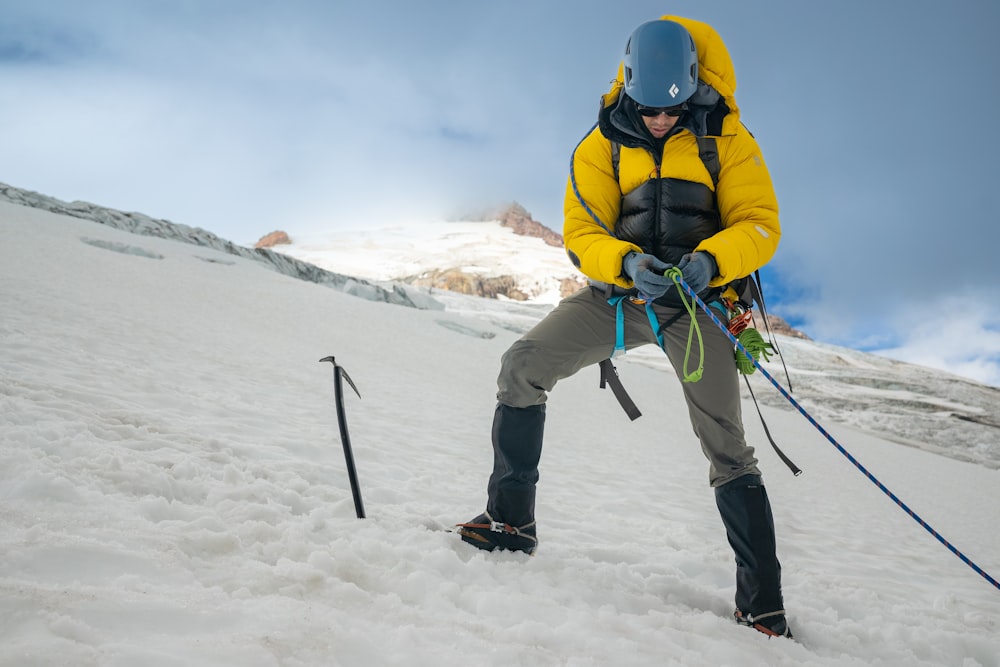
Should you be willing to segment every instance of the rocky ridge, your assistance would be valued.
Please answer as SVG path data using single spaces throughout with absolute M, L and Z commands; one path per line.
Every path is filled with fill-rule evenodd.
M 0 200 L 95 222 L 136 234 L 175 240 L 209 248 L 262 263 L 283 274 L 330 287 L 371 300 L 424 309 L 443 309 L 442 305 L 431 298 L 398 285 L 383 286 L 364 280 L 336 273 L 263 247 L 251 249 L 221 238 L 205 230 L 133 212 L 125 212 L 80 201 L 66 202 L 44 195 L 0 183 Z

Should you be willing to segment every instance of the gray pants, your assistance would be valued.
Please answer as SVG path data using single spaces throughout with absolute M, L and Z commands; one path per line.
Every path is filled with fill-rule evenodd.
M 585 288 L 566 298 L 547 316 L 507 350 L 502 359 L 497 398 L 501 405 L 517 408 L 541 406 L 557 382 L 609 357 L 614 347 L 616 334 L 616 310 L 598 288 Z M 745 475 L 760 475 L 753 448 L 746 444 L 742 422 L 738 372 L 735 365 L 733 343 L 700 309 L 696 315 L 705 346 L 704 369 L 700 382 L 682 384 L 693 429 L 709 462 L 709 483 L 716 488 Z M 661 330 L 665 351 L 680 380 L 683 367 L 690 320 L 684 309 L 654 306 L 659 323 L 671 323 Z M 623 304 L 625 346 L 627 350 L 657 342 L 644 305 L 631 303 L 627 299 Z M 694 338 L 688 370 L 696 368 L 698 356 L 698 341 Z

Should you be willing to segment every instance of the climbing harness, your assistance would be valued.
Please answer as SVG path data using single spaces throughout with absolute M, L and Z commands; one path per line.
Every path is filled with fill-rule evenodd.
M 672 278 L 677 286 L 682 303 L 690 316 L 690 323 L 682 373 L 684 382 L 698 382 L 702 377 L 704 366 L 704 349 L 702 335 L 695 318 L 696 312 L 696 307 L 694 302 L 687 299 L 683 290 L 677 281 L 681 278 L 681 270 L 671 266 L 663 275 Z M 619 295 L 608 298 L 608 303 L 616 308 L 616 339 L 611 359 L 623 356 L 626 351 L 624 340 L 624 318 L 623 305 L 626 299 L 638 305 L 644 305 L 646 314 L 657 341 L 658 346 L 663 349 L 664 343 L 660 325 L 651 300 L 645 298 L 625 295 Z M 698 367 L 692 371 L 688 371 L 692 345 L 694 337 L 698 338 L 699 356 Z
M 681 277 L 674 280 L 710 318 L 727 335 L 737 348 L 798 412 L 804 417 L 846 458 L 880 490 L 916 522 L 963 562 L 1000 591 L 1000 583 L 954 546 L 904 503 L 868 470 L 824 429 L 760 364 L 750 352 L 708 306 L 693 291 Z

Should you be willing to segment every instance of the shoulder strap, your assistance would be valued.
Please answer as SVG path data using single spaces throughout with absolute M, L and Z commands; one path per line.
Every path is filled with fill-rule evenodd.
M 620 180 L 619 175 L 619 169 L 621 145 L 619 142 L 611 141 L 611 157 L 613 170 L 616 180 Z
M 710 136 L 696 137 L 699 149 L 699 155 L 712 178 L 713 186 L 717 188 L 718 184 L 721 167 L 715 138 Z

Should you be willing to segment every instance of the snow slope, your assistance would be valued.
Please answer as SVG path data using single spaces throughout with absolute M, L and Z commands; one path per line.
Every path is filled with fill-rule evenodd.
M 999 665 L 1000 594 L 899 510 L 796 413 L 764 405 L 768 425 L 806 474 L 792 478 L 768 448 L 748 402 L 746 427 L 766 470 L 785 575 L 786 604 L 798 641 L 770 640 L 731 622 L 734 565 L 675 379 L 637 354 L 619 368 L 645 415 L 630 423 L 608 392 L 597 389 L 597 370 L 567 379 L 552 393 L 538 506 L 540 549 L 535 557 L 477 552 L 441 528 L 472 517 L 483 508 L 497 361 L 530 313 L 500 302 L 464 302 L 463 309 L 423 310 L 367 300 L 272 271 L 252 259 L 167 239 L 139 236 L 76 218 L 0 202 L 0 665 L 499 665 Z M 995 577 L 1000 570 L 1000 470 L 888 441 L 846 424 L 827 425 L 834 435 L 922 517 Z M 345 397 L 368 519 L 356 519 L 334 417 L 331 366 L 317 361 L 331 354 L 347 369 L 363 395 Z M 945 386 L 953 379 L 927 371 L 927 383 Z M 846 357 L 836 373 L 848 378 L 855 357 Z

